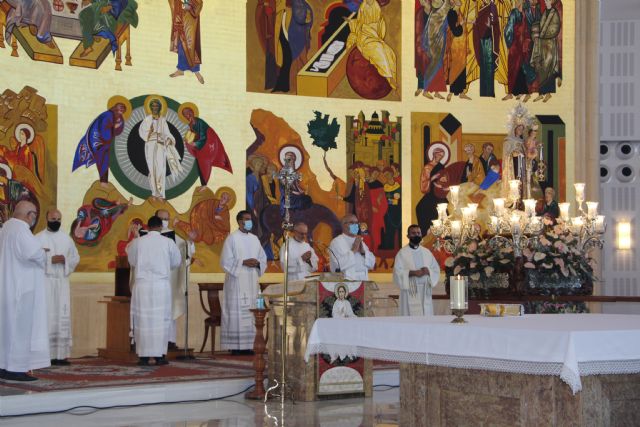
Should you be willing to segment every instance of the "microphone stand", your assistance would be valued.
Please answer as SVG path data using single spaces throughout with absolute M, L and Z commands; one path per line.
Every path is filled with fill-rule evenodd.
M 182 360 L 191 360 L 195 359 L 195 356 L 189 354 L 188 351 L 189 322 L 189 304 L 188 300 L 189 290 L 188 292 L 189 284 L 190 261 L 191 259 L 189 252 L 190 246 L 189 241 L 185 241 L 186 245 L 185 250 L 185 288 L 184 292 L 185 302 L 185 331 L 183 355 L 177 357 L 177 359 Z

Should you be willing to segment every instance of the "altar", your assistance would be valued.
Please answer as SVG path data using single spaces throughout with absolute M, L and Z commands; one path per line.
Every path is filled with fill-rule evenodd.
M 429 425 L 469 425 L 470 420 L 483 420 L 482 425 L 521 426 L 548 425 L 638 425 L 640 421 L 637 405 L 640 395 L 640 316 L 593 314 L 550 314 L 499 318 L 467 316 L 468 324 L 451 324 L 451 316 L 344 319 L 318 319 L 311 330 L 305 356 L 326 352 L 333 356 L 355 356 L 401 362 L 400 384 L 401 426 L 419 426 L 429 419 Z
M 368 315 L 368 303 L 371 291 L 378 289 L 376 283 L 368 281 L 331 281 L 309 280 L 291 282 L 288 289 L 287 348 L 285 353 L 287 370 L 287 382 L 295 400 L 310 401 L 329 398 L 363 396 L 368 397 L 372 396 L 372 361 L 357 357 L 348 357 L 332 360 L 329 355 L 321 354 L 306 361 L 304 353 L 311 328 L 318 318 L 360 318 Z M 274 380 L 280 381 L 281 365 L 281 337 L 283 323 L 282 284 L 275 284 L 265 289 L 264 294 L 269 298 L 271 311 L 268 318 L 268 376 L 272 384 Z

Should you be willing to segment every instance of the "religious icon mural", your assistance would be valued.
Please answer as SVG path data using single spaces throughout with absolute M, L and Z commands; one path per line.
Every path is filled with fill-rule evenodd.
M 289 1 L 273 0 L 262 1 L 247 0 L 247 90 L 254 92 L 285 93 L 310 96 L 396 100 L 400 100 L 401 28 L 401 2 L 397 0 L 293 0 Z
M 122 70 L 122 47 L 126 46 L 125 65 L 131 65 L 131 27 L 136 28 L 138 24 L 138 3 L 134 0 L 6 0 L 0 3 L 0 21 L 5 23 L 3 38 L 0 38 L 0 47 L 4 47 L 3 39 L 11 45 L 12 56 L 18 56 L 18 43 L 32 60 L 63 64 L 63 55 L 55 39 L 81 40 L 68 59 L 70 66 L 98 69 L 110 53 L 115 59 L 115 70 Z
M 477 220 L 484 227 L 489 221 L 489 215 L 493 208 L 493 198 L 508 198 L 510 189 L 509 180 L 519 180 L 520 199 L 536 199 L 539 213 L 545 208 L 545 190 L 550 189 L 563 200 L 566 192 L 565 170 L 566 154 L 565 125 L 558 115 L 533 115 L 520 103 L 513 108 L 507 119 L 507 133 L 469 133 L 463 131 L 463 123 L 450 113 L 412 113 L 412 152 L 424 154 L 412 157 L 412 169 L 422 171 L 412 176 L 412 202 L 414 217 L 426 236 L 433 220 L 438 219 L 437 204 L 449 203 L 449 215 L 453 212 L 450 187 L 459 186 L 458 200 L 460 208 L 470 203 L 478 203 Z
M 279 260 L 279 251 L 284 239 L 281 226 L 284 214 L 285 200 L 283 187 L 275 175 L 290 160 L 295 170 L 302 175 L 301 180 L 293 185 L 290 196 L 290 216 L 293 223 L 301 221 L 308 225 L 310 242 L 319 257 L 319 270 L 322 271 L 329 266 L 328 246 L 333 237 L 341 233 L 341 227 L 339 219 L 345 212 L 341 196 L 344 192 L 344 181 L 337 177 L 329 167 L 325 159 L 325 170 L 317 173 L 327 174 L 333 181 L 330 190 L 324 190 L 320 185 L 318 175 L 311 169 L 309 161 L 310 154 L 303 145 L 300 135 L 282 119 L 267 111 L 261 110 L 254 110 L 251 117 L 251 123 L 257 138 L 247 149 L 246 188 L 246 209 L 252 213 L 254 227 L 251 232 L 258 236 L 269 260 L 268 271 L 281 271 Z M 309 122 L 308 127 L 318 136 L 322 125 L 316 121 L 320 113 L 316 113 L 316 119 Z M 327 119 L 327 128 L 325 134 L 335 137 L 337 122 Z M 335 142 L 320 147 L 328 150 Z
M 0 225 L 10 218 L 17 203 L 23 200 L 32 201 L 38 208 L 39 214 L 34 230 L 39 231 L 46 226 L 45 211 L 57 203 L 57 107 L 46 103 L 46 99 L 40 95 L 36 89 L 27 85 L 17 93 L 10 89 L 5 89 L 0 96 Z
M 204 84 L 204 79 L 200 72 L 200 67 L 202 63 L 202 56 L 200 30 L 200 18 L 203 8 L 203 0 L 169 0 L 169 4 L 171 11 L 171 32 L 170 51 L 177 54 L 177 62 L 176 69 L 169 77 L 179 77 L 184 75 L 185 71 L 189 71 L 194 74 L 200 84 Z
M 401 117 L 397 117 L 395 122 L 387 111 L 382 110 L 380 115 L 375 111 L 368 120 L 362 111 L 356 116 L 347 116 L 346 138 L 347 142 L 347 184 L 343 199 L 347 204 L 347 212 L 355 214 L 360 222 L 360 234 L 363 235 L 364 241 L 377 258 L 376 271 L 387 271 L 392 267 L 393 259 L 400 248 L 403 232 L 402 228 L 401 175 Z
M 450 101 L 455 96 L 469 101 L 473 96 L 488 97 L 500 96 L 504 101 L 515 98 L 525 103 L 535 94 L 533 101 L 547 102 L 562 84 L 562 36 L 563 12 L 562 0 L 415 0 L 414 57 L 418 83 L 415 95 Z
M 234 207 L 236 195 L 232 188 L 224 187 L 214 191 L 208 187 L 214 167 L 232 173 L 232 167 L 223 144 L 217 133 L 200 115 L 198 106 L 191 102 L 179 103 L 173 99 L 159 95 L 145 95 L 129 99 L 116 94 L 107 101 L 107 110 L 101 113 L 92 121 L 76 147 L 72 167 L 72 171 L 96 167 L 99 178 L 86 193 L 71 230 L 72 237 L 78 246 L 82 259 L 78 271 L 102 271 L 114 264 L 112 260 L 116 253 L 123 255 L 123 241 L 128 241 L 137 235 L 131 224 L 144 223 L 158 208 L 170 211 L 171 225 L 180 236 L 196 243 L 199 263 L 194 265 L 194 271 L 219 271 L 217 260 L 223 242 L 230 229 L 229 210 Z M 187 192 L 196 182 L 200 183 L 195 187 L 190 209 L 182 213 L 177 212 L 168 201 Z M 131 196 L 125 196 L 109 181 L 114 178 Z M 132 195 L 147 200 L 135 206 Z

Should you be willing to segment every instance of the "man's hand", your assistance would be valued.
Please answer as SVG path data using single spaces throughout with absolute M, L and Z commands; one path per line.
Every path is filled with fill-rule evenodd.
M 422 267 L 421 270 L 423 272 L 423 276 L 426 275 L 430 275 L 430 271 L 429 271 L 428 267 Z
M 259 266 L 259 262 L 257 259 L 251 258 L 250 259 L 246 259 L 243 261 L 243 265 L 248 267 L 255 268 Z
M 359 252 L 361 251 L 362 243 L 362 238 L 361 236 L 357 236 L 355 239 L 351 249 L 354 252 Z
M 421 268 L 420 270 L 410 270 L 409 273 L 409 277 L 423 277 L 425 273 L 424 272 Z
M 63 264 L 65 263 L 65 259 L 64 255 L 53 255 L 51 259 L 52 264 Z
M 301 257 L 303 261 L 309 263 L 311 259 L 311 251 L 308 251 L 303 254 L 302 255 Z

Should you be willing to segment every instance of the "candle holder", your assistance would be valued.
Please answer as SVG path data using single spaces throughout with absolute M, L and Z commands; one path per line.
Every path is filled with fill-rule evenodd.
M 450 306 L 452 313 L 457 317 L 450 323 L 467 323 L 463 317 L 464 313 L 468 310 L 468 276 L 450 276 Z

